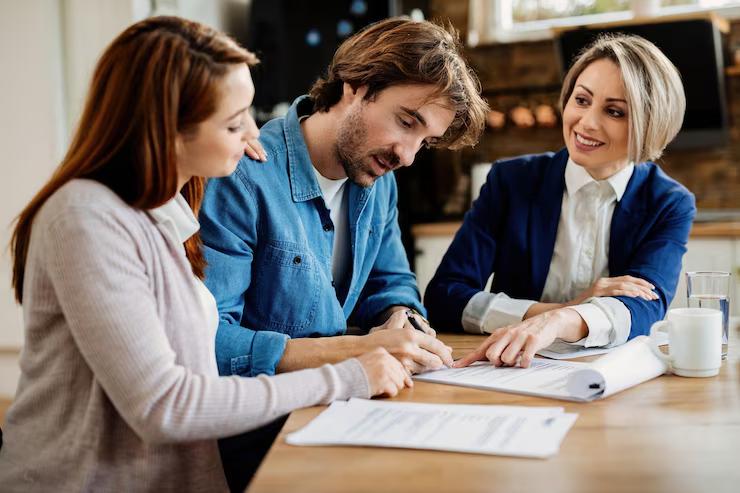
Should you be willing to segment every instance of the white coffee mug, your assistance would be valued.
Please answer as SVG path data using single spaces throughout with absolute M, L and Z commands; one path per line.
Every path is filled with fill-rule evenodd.
M 650 343 L 657 356 L 669 364 L 670 371 L 678 375 L 688 377 L 710 377 L 718 374 L 721 364 L 722 326 L 722 314 L 719 310 L 704 308 L 679 308 L 669 310 L 665 320 L 654 323 L 650 331 Z M 668 332 L 669 354 L 664 354 L 658 347 L 657 331 Z

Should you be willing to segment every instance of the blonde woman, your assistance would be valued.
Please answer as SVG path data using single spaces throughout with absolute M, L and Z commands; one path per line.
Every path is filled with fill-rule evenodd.
M 616 346 L 635 336 L 646 333 L 653 322 L 662 319 L 674 295 L 695 209 L 693 194 L 665 174 L 654 162 L 681 128 L 686 99 L 677 69 L 653 44 L 638 36 L 614 35 L 599 38 L 581 54 L 567 74 L 561 94 L 564 150 L 495 162 L 479 195 L 428 287 L 425 300 L 431 322 L 439 329 L 461 327 L 468 332 L 492 334 L 474 351 L 454 364 L 461 367 L 485 358 L 497 365 L 529 365 L 536 352 L 558 339 L 585 347 Z M 491 293 L 483 291 L 490 274 L 494 274 Z
M 204 177 L 228 176 L 259 133 L 248 111 L 254 94 L 249 68 L 257 58 L 225 35 L 196 23 L 172 17 L 146 19 L 128 28 L 113 41 L 99 61 L 78 130 L 60 167 L 21 214 L 13 236 L 15 295 L 24 308 L 25 339 L 18 390 L 6 418 L 5 442 L 0 452 L 0 483 L 2 491 L 227 491 L 216 439 L 253 429 L 297 408 L 355 396 L 369 397 L 380 393 L 394 394 L 411 381 L 401 363 L 381 349 L 338 363 L 272 377 L 219 377 L 214 352 L 218 315 L 215 301 L 201 281 L 205 264 L 199 246 L 197 212 L 203 196 Z M 386 322 L 402 328 L 407 319 L 400 313 Z

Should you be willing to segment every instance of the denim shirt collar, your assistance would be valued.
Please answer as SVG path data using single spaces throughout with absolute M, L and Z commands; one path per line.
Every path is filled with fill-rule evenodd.
M 288 156 L 289 178 L 291 188 L 292 198 L 295 202 L 304 202 L 323 195 L 314 172 L 313 167 L 300 124 L 300 117 L 312 113 L 313 109 L 313 102 L 305 95 L 297 98 L 290 107 L 284 121 L 284 132 Z
M 313 104 L 307 95 L 299 97 L 294 101 L 284 119 L 284 130 L 288 159 L 289 179 L 293 202 L 300 202 L 308 201 L 323 195 L 315 173 L 313 164 L 310 158 L 300 123 L 300 118 L 305 115 L 311 114 L 313 110 Z M 374 189 L 374 185 L 369 187 L 362 187 L 349 180 L 348 184 L 350 229 L 354 229 L 365 206 Z

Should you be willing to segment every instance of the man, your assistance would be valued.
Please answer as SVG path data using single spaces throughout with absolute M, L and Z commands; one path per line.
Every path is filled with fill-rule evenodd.
M 458 40 L 439 25 L 402 19 L 390 19 L 374 24 L 341 44 L 325 77 L 316 82 L 308 95 L 295 100 L 286 117 L 271 121 L 262 128 L 260 140 L 266 154 L 266 164 L 244 157 L 232 177 L 210 181 L 200 213 L 207 269 L 205 282 L 217 300 L 221 317 L 215 346 L 220 373 L 250 376 L 308 368 L 358 355 L 380 345 L 390 351 L 412 372 L 452 363 L 450 349 L 440 342 L 420 315 L 425 313 L 401 243 L 396 211 L 397 189 L 392 170 L 411 164 L 422 145 L 456 148 L 477 142 L 487 106 L 478 93 L 479 83 L 462 59 Z M 402 314 L 383 325 L 393 312 L 410 310 L 424 331 L 416 331 Z M 348 323 L 367 330 L 375 326 L 366 336 L 344 336 Z M 408 330 L 384 331 L 394 323 Z
M 411 165 L 421 146 L 456 148 L 477 143 L 488 107 L 479 94 L 479 82 L 462 59 L 457 38 L 435 23 L 390 19 L 374 24 L 345 41 L 337 51 L 325 77 L 315 83 L 308 96 L 296 99 L 285 117 L 272 120 L 261 129 L 260 142 L 246 152 L 265 156 L 263 163 L 244 157 L 231 177 L 209 181 L 199 217 L 206 261 L 206 284 L 216 298 L 220 315 L 216 344 L 219 373 L 251 376 L 309 368 L 353 357 L 381 345 L 413 372 L 452 364 L 451 349 L 439 341 L 423 319 L 424 309 L 402 245 L 397 220 L 397 189 L 392 170 Z M 255 458 L 234 457 L 240 445 L 223 447 L 222 456 L 232 488 L 239 489 L 243 483 L 231 481 Z M 346 335 L 347 324 L 369 330 L 367 335 Z M 270 444 L 266 439 L 250 437 L 253 450 Z M 415 330 L 406 318 L 409 310 L 422 330 Z

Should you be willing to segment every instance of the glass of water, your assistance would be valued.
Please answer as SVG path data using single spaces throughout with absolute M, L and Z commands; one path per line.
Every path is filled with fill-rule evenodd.
M 687 287 L 688 307 L 716 309 L 722 311 L 722 359 L 726 359 L 729 333 L 729 303 L 730 273 L 718 271 L 695 271 L 697 272 L 686 272 Z

